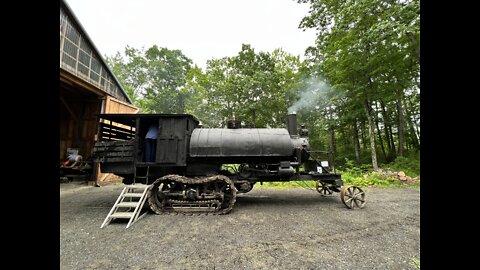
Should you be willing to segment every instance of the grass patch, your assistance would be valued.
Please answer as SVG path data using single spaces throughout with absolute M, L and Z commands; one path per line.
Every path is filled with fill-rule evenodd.
M 345 185 L 353 185 L 361 187 L 366 187 L 368 186 L 384 188 L 392 188 L 411 187 L 420 189 L 420 183 L 407 183 L 399 181 L 398 179 L 393 177 L 389 177 L 383 174 L 370 170 L 365 171 L 361 169 L 356 168 L 354 169 L 348 169 L 344 171 L 336 171 L 341 174 L 341 177 Z M 255 189 L 277 189 L 300 188 L 310 188 L 315 189 L 315 181 L 291 181 L 289 182 L 265 182 L 261 186 L 259 182 L 255 184 Z
M 419 270 L 420 268 L 420 259 L 414 258 L 413 257 L 410 261 L 410 265 L 411 264 L 418 268 Z
M 407 183 L 399 181 L 396 177 L 373 171 L 372 164 L 362 164 L 358 165 L 353 161 L 347 159 L 344 165 L 340 168 L 339 173 L 341 173 L 345 185 L 354 185 L 362 187 L 367 186 L 371 186 L 388 188 L 403 187 L 411 187 L 420 188 L 420 182 L 412 183 Z M 420 162 L 418 158 L 397 157 L 396 161 L 380 166 L 384 169 L 390 170 L 394 172 L 398 172 L 403 171 L 408 176 L 412 178 L 420 176 Z
M 288 182 L 264 182 L 261 186 L 259 182 L 255 184 L 255 188 L 262 189 L 281 189 L 298 188 L 302 188 L 302 187 L 315 189 L 315 181 L 292 181 Z
M 360 173 L 357 171 L 348 170 L 340 172 L 345 185 L 355 185 L 360 187 L 371 186 L 386 188 L 397 187 L 395 188 L 404 187 L 413 187 L 420 188 L 420 183 L 404 183 L 393 177 L 389 177 L 383 174 L 375 172 L 376 171 L 371 171 Z

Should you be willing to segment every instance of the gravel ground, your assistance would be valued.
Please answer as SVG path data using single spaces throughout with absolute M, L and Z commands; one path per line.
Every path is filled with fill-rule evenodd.
M 100 226 L 123 187 L 120 183 L 99 187 L 91 187 L 73 183 L 60 184 L 60 269 L 417 269 L 413 261 L 420 259 L 420 190 L 413 188 L 397 188 L 393 189 L 366 188 L 367 203 L 364 209 L 350 210 L 342 204 L 338 192 L 330 197 L 322 197 L 316 192 L 300 188 L 281 190 L 254 188 L 250 193 L 238 195 L 236 205 L 230 214 L 221 216 L 156 215 L 150 212 L 127 230 L 125 220 L 115 221 L 101 230 Z

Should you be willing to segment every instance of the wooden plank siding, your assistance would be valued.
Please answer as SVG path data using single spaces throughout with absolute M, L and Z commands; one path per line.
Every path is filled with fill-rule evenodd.
M 122 113 L 135 114 L 139 112 L 138 108 L 131 104 L 126 103 L 119 100 L 110 96 L 107 96 L 106 101 L 105 109 L 105 113 Z
M 67 148 L 79 148 L 79 153 L 86 158 L 90 157 L 95 142 L 94 140 L 97 133 L 98 125 L 98 120 L 97 116 L 100 112 L 101 100 L 78 100 L 66 99 L 66 105 L 61 104 L 61 108 L 60 127 L 60 159 L 65 161 L 66 157 Z M 135 107 L 118 101 L 111 97 L 107 96 L 106 101 L 106 113 L 137 113 L 139 110 Z M 75 115 L 77 119 L 73 118 L 69 110 L 71 110 Z M 130 127 L 118 124 L 119 127 L 126 128 Z M 66 107 L 68 105 L 69 111 Z
M 105 100 L 105 106 L 104 113 L 122 113 L 135 114 L 139 112 L 139 109 L 131 104 L 126 103 L 119 100 L 111 96 L 107 96 Z M 107 179 L 113 179 L 118 178 L 114 174 L 108 173 L 101 173 L 100 168 L 100 164 L 97 171 L 97 179 L 91 179 L 96 182 L 99 181 L 101 182 Z M 122 124 L 113 123 L 113 125 L 118 126 L 121 128 L 130 129 L 130 127 Z M 133 146 L 130 146 L 133 148 L 130 150 L 134 151 Z M 125 161 L 125 157 L 121 160 Z M 120 181 L 121 178 L 117 180 Z M 112 161 L 112 159 L 109 160 Z

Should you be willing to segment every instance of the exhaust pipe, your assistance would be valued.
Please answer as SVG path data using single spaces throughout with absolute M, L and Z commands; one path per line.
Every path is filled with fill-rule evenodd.
M 288 118 L 287 121 L 288 121 L 287 125 L 288 131 L 291 137 L 292 136 L 298 136 L 297 123 L 297 117 L 295 112 L 288 114 Z

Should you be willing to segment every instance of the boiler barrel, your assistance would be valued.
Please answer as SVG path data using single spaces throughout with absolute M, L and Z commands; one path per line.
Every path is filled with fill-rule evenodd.
M 287 130 L 278 128 L 274 129 L 259 128 L 251 129 L 229 129 L 207 128 L 193 129 L 193 131 L 190 142 L 190 156 L 193 157 L 288 157 L 292 156 L 294 147 Z

